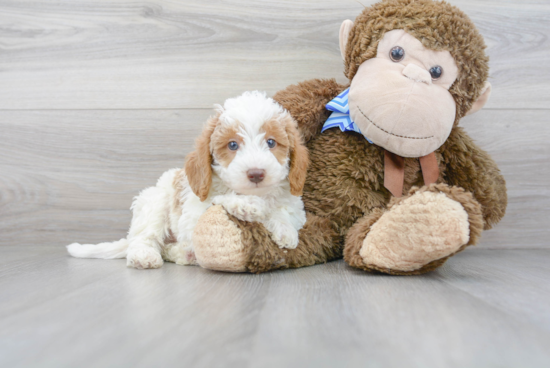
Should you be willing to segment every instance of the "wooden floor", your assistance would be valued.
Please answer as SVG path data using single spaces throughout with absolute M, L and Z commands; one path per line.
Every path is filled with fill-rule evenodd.
M 373 276 L 350 268 L 342 261 L 303 269 L 259 275 L 233 275 L 168 264 L 161 269 L 142 272 L 125 268 L 124 261 L 79 260 L 67 257 L 64 244 L 98 242 L 123 238 L 130 222 L 129 206 L 134 195 L 154 182 L 165 169 L 179 167 L 214 105 L 247 90 L 265 90 L 269 94 L 308 78 L 334 78 L 345 84 L 337 33 L 343 19 L 354 19 L 371 0 L 122 0 L 96 1 L 0 0 L 0 367 L 162 367 L 170 365 L 189 367 L 286 367 L 550 367 L 550 2 L 546 0 L 449 0 L 469 14 L 487 40 L 493 95 L 484 110 L 460 122 L 478 144 L 491 154 L 503 172 L 508 186 L 509 204 L 506 218 L 494 229 L 484 233 L 480 245 L 452 258 L 440 271 L 420 277 Z
M 28 247 L 4 246 L 0 260 L 0 367 L 393 367 L 548 367 L 550 363 L 550 267 L 550 250 L 487 250 L 467 251 L 455 257 L 440 270 L 420 277 L 394 277 L 371 275 L 351 268 L 342 261 L 301 269 L 258 275 L 218 273 L 194 267 L 166 264 L 162 269 L 143 271 L 126 268 L 124 260 L 83 260 L 68 257 L 61 248 L 45 246 Z

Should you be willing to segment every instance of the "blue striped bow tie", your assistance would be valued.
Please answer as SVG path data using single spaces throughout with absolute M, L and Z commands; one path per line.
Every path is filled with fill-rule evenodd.
M 349 92 L 349 88 L 345 90 L 332 100 L 326 104 L 326 109 L 333 112 L 332 113 L 323 126 L 321 133 L 328 129 L 335 127 L 339 127 L 342 132 L 349 131 L 353 131 L 362 134 L 362 133 L 355 123 L 352 120 L 349 112 L 348 97 Z M 365 137 L 368 142 L 372 144 L 372 141 Z

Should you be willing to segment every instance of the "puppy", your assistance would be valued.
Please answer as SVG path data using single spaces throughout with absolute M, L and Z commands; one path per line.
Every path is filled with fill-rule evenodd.
M 172 169 L 162 175 L 155 186 L 145 189 L 135 198 L 131 207 L 133 216 L 127 237 L 118 241 L 94 245 L 74 243 L 66 247 L 72 256 L 82 258 L 127 258 L 127 265 L 138 269 L 157 268 L 162 266 L 164 260 L 181 264 L 196 264 L 192 239 L 193 231 L 201 215 L 214 204 L 223 206 L 227 212 L 241 220 L 262 223 L 271 234 L 273 240 L 282 248 L 295 248 L 298 244 L 298 232 L 305 223 L 306 219 L 303 203 L 300 198 L 305 181 L 308 159 L 307 151 L 302 142 L 296 123 L 285 109 L 263 93 L 255 91 L 225 101 L 224 106 L 215 105 L 216 114 L 208 120 L 201 135 L 196 141 L 196 149 L 186 157 L 185 169 Z

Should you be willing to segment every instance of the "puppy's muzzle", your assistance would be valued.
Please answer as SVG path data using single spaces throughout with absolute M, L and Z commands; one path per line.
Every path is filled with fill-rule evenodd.
M 259 169 L 251 169 L 247 171 L 247 176 L 249 180 L 250 181 L 257 184 L 263 181 L 265 176 L 265 170 Z

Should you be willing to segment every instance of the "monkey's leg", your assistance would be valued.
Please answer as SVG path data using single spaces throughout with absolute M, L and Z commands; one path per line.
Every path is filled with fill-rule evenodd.
M 481 207 L 471 194 L 458 187 L 450 187 L 445 184 L 433 184 L 428 187 L 414 188 L 403 198 L 393 198 L 387 209 L 377 209 L 357 222 L 348 232 L 343 258 L 352 266 L 361 269 L 399 275 L 422 274 L 433 270 L 440 266 L 452 255 L 477 242 L 483 228 L 483 221 Z
M 241 221 L 232 216 L 227 214 L 221 206 L 213 206 L 200 218 L 193 235 L 193 243 L 198 264 L 203 267 L 216 270 L 234 272 L 249 272 L 258 273 L 278 269 L 303 267 L 325 262 L 342 257 L 341 238 L 333 228 L 327 219 L 308 214 L 306 224 L 299 232 L 299 243 L 296 249 L 281 249 L 272 240 L 269 233 L 261 223 Z

